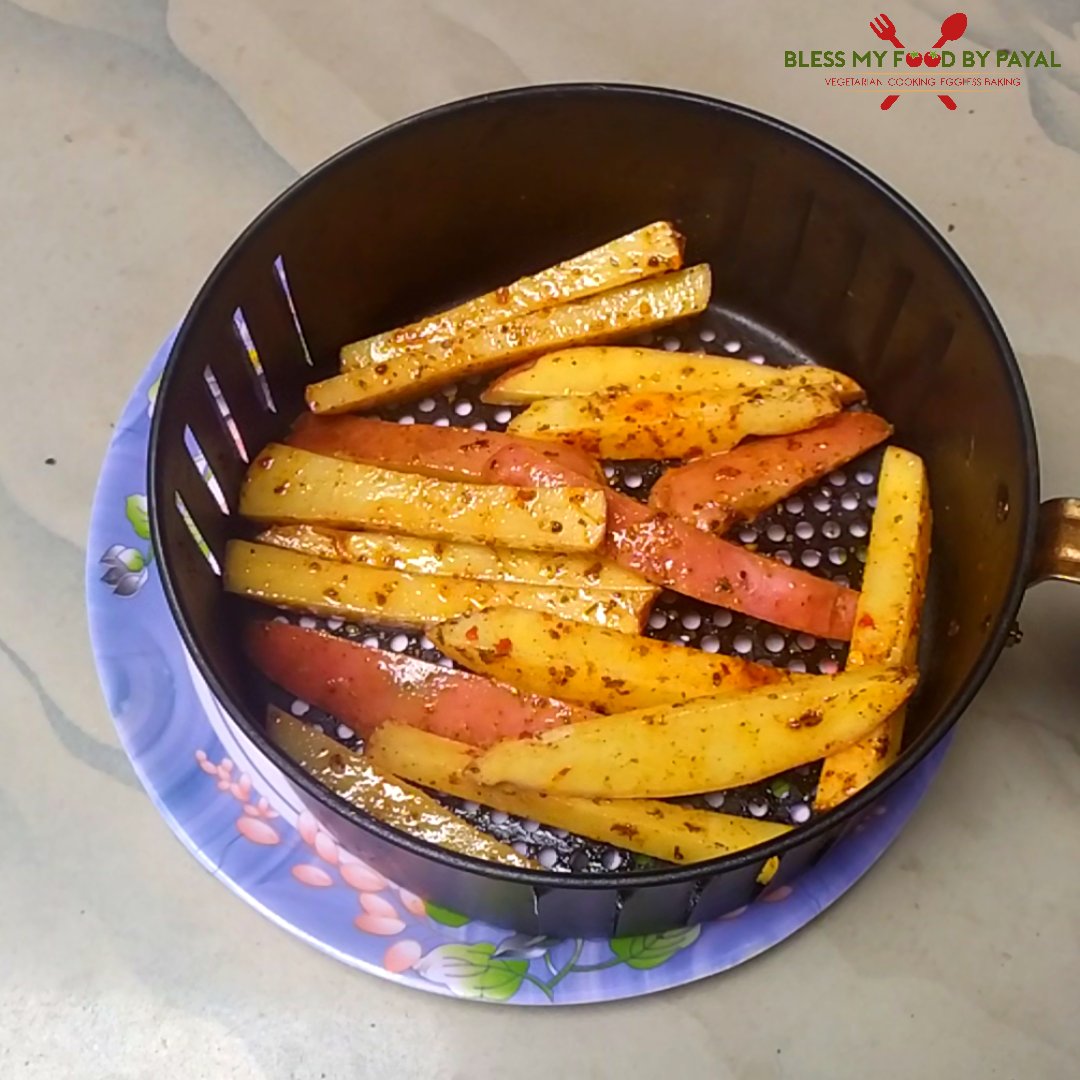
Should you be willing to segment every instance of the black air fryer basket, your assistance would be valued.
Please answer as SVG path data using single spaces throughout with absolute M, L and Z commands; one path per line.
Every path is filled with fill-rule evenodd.
M 818 857 L 846 826 L 941 739 L 977 690 L 1004 643 L 1030 574 L 1038 508 L 1036 449 L 1028 405 L 1012 352 L 980 289 L 939 235 L 901 198 L 855 163 L 801 132 L 737 106 L 679 93 L 634 87 L 554 86 L 499 93 L 445 106 L 388 128 L 356 144 L 303 178 L 262 214 L 225 255 L 196 300 L 178 335 L 159 391 L 151 443 L 150 484 L 153 531 L 169 603 L 193 659 L 242 734 L 291 779 L 312 811 L 343 845 L 405 887 L 450 908 L 527 932 L 605 936 L 640 933 L 713 918 L 753 899 L 764 862 L 779 855 L 778 884 Z M 251 609 L 224 593 L 218 571 L 227 539 L 244 531 L 234 512 L 246 459 L 284 433 L 303 406 L 304 385 L 335 372 L 341 345 L 452 304 L 665 217 L 688 237 L 687 263 L 711 263 L 714 302 L 704 314 L 650 337 L 652 345 L 762 358 L 776 364 L 818 362 L 848 372 L 867 389 L 872 406 L 895 425 L 895 442 L 922 454 L 928 467 L 935 519 L 930 587 L 921 650 L 922 683 L 909 713 L 903 755 L 887 773 L 839 808 L 807 822 L 817 771 L 809 766 L 772 783 L 697 800 L 699 805 L 805 823 L 777 841 L 706 864 L 674 868 L 450 799 L 455 809 L 552 869 L 516 870 L 448 853 L 382 825 L 322 788 L 268 742 L 263 727 L 267 703 L 291 704 L 256 676 L 240 652 L 240 628 Z M 880 451 L 858 460 L 732 535 L 788 562 L 859 586 Z M 800 670 L 831 671 L 843 662 L 845 648 L 665 593 L 654 606 L 649 634 Z M 512 410 L 479 404 L 481 380 L 382 410 L 385 419 L 503 428 Z M 421 634 L 332 622 L 332 631 L 435 661 L 440 657 Z M 613 486 L 644 498 L 659 470 L 633 461 L 608 470 Z M 1058 530 L 1073 527 L 1052 504 L 1043 513 Z M 307 716 L 341 737 L 336 725 L 313 710 Z M 1039 573 L 1063 572 L 1049 555 Z M 196 465 L 200 450 L 217 483 Z

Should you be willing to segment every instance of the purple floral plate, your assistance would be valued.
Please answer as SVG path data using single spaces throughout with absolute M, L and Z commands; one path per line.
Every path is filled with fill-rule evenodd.
M 151 799 L 183 844 L 222 883 L 277 924 L 347 964 L 412 987 L 473 1000 L 532 1005 L 592 1003 L 630 997 L 678 986 L 735 967 L 793 934 L 848 890 L 877 860 L 901 830 L 940 765 L 948 739 L 856 822 L 816 865 L 791 884 L 767 891 L 753 904 L 710 923 L 654 935 L 595 940 L 530 937 L 471 920 L 412 895 L 348 853 L 304 809 L 289 781 L 236 732 L 190 661 L 173 625 L 153 562 L 145 499 L 147 441 L 158 381 L 172 338 L 159 350 L 125 407 L 105 460 L 92 513 L 87 571 L 89 621 L 100 679 L 122 743 Z

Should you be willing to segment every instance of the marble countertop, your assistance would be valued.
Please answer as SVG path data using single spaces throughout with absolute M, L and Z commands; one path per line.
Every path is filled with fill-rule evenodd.
M 976 47 L 1054 48 L 1062 68 L 1030 75 L 1020 90 L 963 96 L 957 114 L 911 99 L 884 117 L 870 96 L 825 89 L 822 73 L 785 71 L 783 48 L 867 48 L 867 14 L 839 4 L 620 0 L 319 0 L 0 0 L 0 246 L 8 268 L 0 280 L 6 422 L 0 434 L 0 696 L 6 708 L 5 761 L 0 780 L 0 1076 L 15 1078 L 209 1078 L 653 1076 L 672 1070 L 735 1080 L 799 1077 L 1072 1077 L 1080 1051 L 1080 859 L 1078 593 L 1044 584 L 1025 600 L 1023 646 L 1008 650 L 964 720 L 946 763 L 909 827 L 871 875 L 806 931 L 730 975 L 633 1003 L 574 1010 L 495 1010 L 416 994 L 351 971 L 301 945 L 229 895 L 177 845 L 132 776 L 97 686 L 84 619 L 83 569 L 90 500 L 114 420 L 142 368 L 227 244 L 263 205 L 322 157 L 380 125 L 440 101 L 512 84 L 586 78 L 671 84 L 741 101 L 813 131 L 879 171 L 947 233 L 988 291 L 1019 353 L 1037 417 L 1046 495 L 1080 493 L 1080 303 L 1080 23 L 1065 0 L 987 0 L 966 5 Z M 889 13 L 910 40 L 932 40 L 948 5 L 920 0 L 893 4 Z

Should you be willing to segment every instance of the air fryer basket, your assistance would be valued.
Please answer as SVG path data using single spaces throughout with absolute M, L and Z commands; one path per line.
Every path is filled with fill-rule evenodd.
M 989 671 L 1018 607 L 1031 555 L 1037 496 L 1035 445 L 1027 403 L 1011 351 L 979 288 L 938 236 L 906 203 L 861 168 L 801 133 L 729 104 L 663 91 L 629 87 L 555 86 L 492 95 L 436 109 L 364 140 L 305 177 L 264 213 L 228 252 L 200 294 L 178 336 L 159 391 L 151 445 L 151 514 L 167 595 L 189 651 L 238 726 L 300 788 L 310 807 L 343 844 L 413 891 L 453 908 L 531 932 L 600 935 L 639 933 L 714 917 L 752 899 L 764 860 L 780 855 L 779 883 L 802 870 L 866 805 L 942 738 Z M 930 591 L 922 641 L 923 681 L 910 712 L 902 758 L 886 775 L 841 807 L 755 850 L 694 867 L 648 866 L 630 854 L 448 799 L 459 812 L 553 868 L 550 872 L 512 870 L 443 852 L 374 822 L 325 791 L 266 741 L 262 726 L 267 702 L 294 703 L 254 675 L 238 649 L 240 623 L 252 610 L 223 593 L 218 572 L 226 540 L 244 529 L 233 513 L 247 457 L 284 431 L 303 407 L 303 385 L 333 372 L 341 344 L 455 302 L 659 218 L 673 218 L 688 238 L 687 261 L 712 264 L 714 304 L 698 318 L 658 332 L 652 345 L 755 357 L 779 364 L 818 362 L 847 371 L 867 388 L 872 406 L 896 426 L 895 441 L 920 453 L 928 465 L 935 516 Z M 873 452 L 733 533 L 735 538 L 818 573 L 859 585 L 880 452 Z M 652 611 L 650 635 L 809 671 L 836 670 L 845 648 L 665 593 Z M 808 766 L 776 781 L 699 800 L 699 805 L 799 822 L 807 818 L 817 772 Z M 478 403 L 481 380 L 384 409 L 386 419 L 501 429 L 512 411 Z M 333 622 L 332 631 L 438 661 L 424 635 Z M 650 463 L 609 465 L 612 484 L 643 498 L 659 471 Z M 305 717 L 350 744 L 351 733 L 311 710 Z

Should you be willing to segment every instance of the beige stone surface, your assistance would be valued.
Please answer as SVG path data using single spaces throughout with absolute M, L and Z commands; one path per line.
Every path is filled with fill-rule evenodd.
M 293 940 L 230 896 L 182 851 L 133 779 L 96 686 L 83 613 L 82 582 L 90 499 L 113 421 L 144 364 L 233 236 L 302 170 L 377 126 L 444 100 L 497 87 L 570 78 L 662 83 L 738 100 L 812 130 L 876 170 L 943 228 L 982 281 L 1020 353 L 1039 427 L 1046 494 L 1080 491 L 1080 304 L 1080 16 L 1067 0 L 991 0 L 968 4 L 972 37 L 984 48 L 1014 41 L 1055 48 L 1064 67 L 1012 92 L 963 95 L 958 115 L 913 99 L 883 116 L 868 96 L 825 89 L 821 74 L 784 69 L 783 48 L 866 48 L 870 8 L 793 0 L 440 0 L 0 0 L 0 315 L 5 422 L 0 429 L 0 690 L 7 713 L 0 792 L 0 1076 L 24 1078 L 210 1078 L 651 1076 L 674 1073 L 746 1080 L 786 1077 L 1069 1077 L 1077 1074 L 1080 988 L 1080 765 L 1078 736 L 1080 595 L 1063 587 L 1041 586 L 1024 603 L 1025 644 L 1007 652 L 967 716 L 933 790 L 895 847 L 852 893 L 796 938 L 731 974 L 647 1000 L 578 1010 L 498 1011 L 411 993 L 345 969 Z M 889 9 L 908 43 L 931 44 L 947 5 L 930 0 Z

